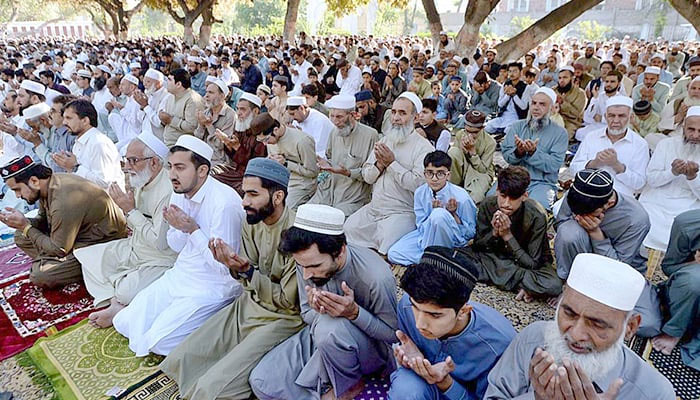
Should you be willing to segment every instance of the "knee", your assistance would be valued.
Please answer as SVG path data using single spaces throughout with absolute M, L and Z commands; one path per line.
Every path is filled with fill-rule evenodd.
M 271 400 L 276 398 L 266 393 L 265 389 L 265 384 L 266 380 L 270 375 L 270 371 L 274 370 L 274 366 L 265 366 L 262 361 L 250 372 L 249 378 L 249 384 L 254 395 L 260 400 Z
M 562 247 L 567 247 L 587 242 L 589 239 L 587 232 L 574 220 L 569 220 L 560 225 L 556 232 L 555 241 L 555 247 L 564 246 Z
M 434 208 L 431 212 L 428 218 L 428 222 L 431 228 L 438 228 L 445 229 L 447 228 L 446 224 L 453 218 L 449 211 L 444 208 Z
M 700 264 L 690 264 L 683 267 L 685 269 L 690 269 L 694 270 L 686 272 L 682 268 L 679 275 L 678 272 L 674 274 L 670 283 L 669 291 L 676 291 L 685 298 L 694 300 L 700 297 Z
M 314 328 L 313 333 L 313 338 L 316 349 L 324 354 L 337 354 L 340 343 L 338 339 L 338 333 L 345 333 L 354 328 L 355 329 L 351 322 L 344 318 L 336 318 L 325 315 L 321 315 Z
M 432 395 L 432 388 L 427 382 L 411 370 L 404 368 L 400 368 L 391 375 L 391 384 L 388 396 L 388 400 L 426 400 L 434 398 Z
M 39 287 L 47 289 L 56 287 L 57 285 L 55 281 L 46 273 L 38 269 L 40 268 L 32 268 L 29 279 L 35 285 Z

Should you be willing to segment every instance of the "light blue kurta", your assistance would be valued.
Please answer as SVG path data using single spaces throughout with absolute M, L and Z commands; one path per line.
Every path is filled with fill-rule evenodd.
M 416 223 L 417 229 L 405 235 L 389 249 L 388 255 L 389 261 L 396 264 L 407 265 L 418 263 L 426 247 L 436 245 L 450 248 L 463 247 L 473 238 L 476 230 L 476 206 L 466 190 L 447 181 L 443 188 L 435 194 L 426 182 L 416 190 L 414 198 L 414 212 L 416 216 Z M 450 198 L 454 198 L 458 202 L 457 213 L 462 223 L 458 225 L 455 219 L 445 208 L 433 208 L 432 203 L 434 198 L 438 198 L 444 207 Z

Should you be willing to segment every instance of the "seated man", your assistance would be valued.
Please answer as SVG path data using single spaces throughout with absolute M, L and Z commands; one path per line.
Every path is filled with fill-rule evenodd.
M 476 229 L 476 207 L 466 190 L 449 182 L 451 159 L 447 154 L 441 151 L 435 151 L 426 155 L 424 159 L 424 172 L 426 183 L 416 189 L 414 197 L 414 209 L 417 229 L 405 235 L 390 248 L 387 255 L 390 262 L 394 264 L 409 265 L 418 263 L 425 248 L 432 246 L 441 246 L 449 248 L 464 247 L 474 236 Z
M 383 105 L 377 103 L 377 99 L 373 97 L 372 92 L 368 90 L 364 90 L 355 94 L 357 111 L 360 117 L 360 121 L 359 122 L 370 127 L 374 128 L 377 132 L 381 134 L 385 122 L 389 121 L 390 111 L 388 108 Z
M 326 104 L 329 108 L 330 118 L 335 127 L 330 136 L 325 158 L 318 157 L 317 161 L 320 169 L 327 172 L 331 175 L 320 183 L 314 195 L 308 202 L 314 204 L 324 204 L 340 209 L 347 217 L 369 202 L 371 193 L 371 186 L 362 178 L 362 166 L 371 154 L 378 139 L 378 134 L 374 129 L 359 122 L 353 116 L 356 104 L 355 96 L 339 95 L 331 98 Z
M 305 328 L 270 351 L 251 373 L 249 380 L 254 393 L 261 400 L 322 398 L 320 399 L 353 398 L 364 386 L 362 376 L 383 371 L 392 372 L 394 367 L 390 346 L 396 341 L 395 330 L 397 326 L 396 305 L 396 282 L 388 264 L 373 251 L 346 243 L 343 227 L 345 216 L 340 210 L 324 205 L 309 205 L 299 207 L 293 226 L 283 233 L 280 248 L 283 252 L 291 254 L 296 262 L 296 273 L 302 317 L 306 324 Z
M 449 89 L 445 95 L 446 99 L 445 104 L 445 109 L 448 115 L 447 120 L 449 124 L 455 124 L 459 121 L 460 117 L 463 117 L 467 110 L 467 106 L 469 98 L 465 91 L 461 89 L 462 83 L 462 78 L 459 76 L 451 76 L 449 83 Z
M 485 113 L 472 109 L 466 115 L 464 129 L 457 132 L 454 145 L 449 149 L 448 153 L 452 160 L 452 165 L 450 171 L 450 182 L 465 188 L 474 202 L 478 204 L 482 201 L 493 182 L 495 175 L 493 159 L 497 144 L 495 140 L 491 135 L 487 135 L 483 128 L 486 117 Z
M 528 170 L 530 178 L 530 185 L 528 189 L 529 197 L 537 201 L 547 210 L 551 209 L 557 190 L 559 169 L 563 164 L 568 145 L 568 137 L 565 129 L 558 125 L 551 122 L 549 117 L 552 106 L 557 100 L 557 96 L 552 89 L 542 87 L 535 92 L 530 102 L 530 117 L 512 123 L 506 131 L 506 135 L 502 145 L 502 150 L 505 161 L 511 165 L 519 165 L 524 167 Z
M 530 182 L 529 174 L 525 168 L 517 166 L 510 166 L 499 173 L 497 185 L 496 196 L 487 197 L 479 206 L 477 222 L 477 233 L 473 244 L 467 251 L 473 254 L 482 269 L 481 280 L 493 283 L 500 288 L 509 291 L 519 289 L 516 299 L 531 302 L 534 296 L 556 296 L 561 292 L 562 284 L 553 267 L 552 255 L 547 236 L 547 216 L 540 204 L 528 197 L 527 189 Z
M 125 169 L 128 173 L 131 190 L 125 193 L 114 183 L 108 188 L 108 192 L 127 217 L 127 225 L 132 233 L 130 237 L 76 250 L 74 255 L 82 265 L 83 275 L 87 289 L 94 299 L 95 308 L 99 308 L 109 304 L 109 308 L 90 314 L 89 319 L 91 324 L 104 328 L 112 325 L 112 320 L 118 311 L 130 303 L 137 293 L 144 289 L 157 279 L 174 264 L 177 254 L 168 247 L 167 238 L 168 225 L 164 220 L 162 210 L 169 205 L 172 189 L 168 171 L 163 166 L 163 158 L 167 157 L 168 149 L 160 140 L 150 133 L 142 133 L 127 146 Z
M 385 131 L 385 135 L 375 146 L 373 152 L 363 166 L 362 174 L 365 181 L 373 186 L 371 202 L 361 208 L 347 219 L 344 230 L 349 242 L 364 247 L 375 249 L 381 254 L 386 254 L 391 246 L 405 234 L 415 229 L 415 216 L 413 210 L 413 199 L 415 190 L 423 183 L 423 158 L 434 149 L 429 141 L 418 134 L 414 127 L 416 116 L 422 109 L 421 100 L 413 93 L 407 92 L 400 95 L 393 104 L 391 129 Z
M 489 385 L 484 398 L 494 400 L 524 398 L 546 399 L 569 398 L 594 399 L 639 400 L 672 400 L 676 398 L 673 386 L 664 376 L 643 360 L 624 344 L 624 339 L 632 337 L 640 323 L 640 317 L 634 313 L 633 309 L 645 285 L 644 278 L 627 264 L 595 254 L 579 254 L 575 259 L 553 321 L 539 321 L 530 325 L 517 335 L 488 376 Z
M 14 209 L 5 209 L 0 215 L 0 221 L 15 230 L 14 243 L 33 260 L 29 279 L 39 287 L 54 287 L 80 281 L 82 277 L 80 264 L 73 254 L 74 249 L 126 237 L 126 221 L 120 209 L 104 190 L 83 178 L 72 174 L 53 174 L 51 169 L 34 162 L 28 155 L 14 160 L 0 170 L 5 184 L 20 198 L 24 199 L 29 205 L 39 202 L 39 213 L 36 218 L 28 219 L 20 212 Z
M 334 127 L 330 120 L 323 114 L 307 106 L 306 98 L 301 96 L 292 96 L 287 99 L 286 107 L 289 117 L 292 122 L 291 126 L 295 127 L 313 138 L 315 145 L 316 154 L 322 158 L 326 156 L 326 151 L 330 134 Z
M 493 79 L 492 81 L 484 71 L 478 71 L 474 77 L 473 90 L 474 94 L 471 99 L 471 108 L 480 111 L 486 115 L 495 116 L 499 110 L 498 102 L 501 85 Z
M 574 69 L 570 66 L 564 66 L 559 70 L 558 77 L 558 83 L 555 89 L 557 94 L 557 100 L 560 110 L 559 112 L 562 117 L 569 136 L 569 140 L 573 140 L 575 132 L 582 125 L 583 114 L 587 99 L 584 90 L 573 84 Z
M 436 120 L 438 104 L 437 100 L 433 99 L 422 99 L 422 110 L 419 114 L 416 126 L 416 131 L 430 142 L 436 150 L 447 152 L 449 148 L 449 144 L 451 139 L 451 132 L 444 126 Z
M 653 110 L 658 113 L 661 113 L 667 101 L 671 86 L 658 80 L 661 73 L 660 67 L 650 66 L 644 70 L 643 81 L 635 86 L 632 92 L 632 98 L 634 102 L 645 100 L 651 103 Z
M 633 109 L 634 113 L 631 118 L 630 122 L 631 128 L 647 141 L 652 151 L 654 150 L 657 140 L 653 140 L 652 138 L 660 136 L 662 138 L 666 138 L 666 136 L 658 133 L 659 129 L 660 118 L 658 114 L 651 109 L 651 104 L 645 99 L 634 104 Z
M 236 120 L 236 113 L 231 107 L 226 104 L 226 99 L 229 93 L 229 88 L 221 79 L 215 78 L 211 82 L 206 84 L 205 94 L 203 98 L 204 110 L 198 110 L 196 115 L 198 124 L 194 132 L 194 136 L 206 142 L 215 151 L 212 160 L 212 169 L 227 163 L 228 159 L 225 147 L 226 141 L 233 133 Z
M 644 187 L 649 154 L 647 142 L 635 132 L 629 128 L 630 115 L 632 111 L 632 101 L 629 97 L 617 96 L 607 100 L 605 118 L 607 127 L 595 132 L 588 134 L 579 147 L 570 165 L 570 169 L 573 175 L 584 169 L 602 169 L 608 172 L 614 179 L 614 187 L 616 191 L 626 195 L 633 196 Z
M 390 399 L 411 400 L 482 399 L 488 385 L 487 376 L 516 334 L 510 322 L 497 311 L 487 306 L 468 300 L 479 276 L 479 267 L 461 253 L 443 247 L 428 247 L 419 263 L 409 268 L 401 278 L 401 287 L 405 292 L 398 306 L 399 330 L 395 333 L 401 343 L 393 348 L 399 369 L 391 375 Z
M 249 161 L 242 185 L 244 194 L 243 204 L 246 214 L 246 223 L 243 228 L 241 255 L 220 240 L 211 240 L 208 246 L 216 259 L 221 261 L 230 269 L 231 273 L 245 288 L 243 295 L 209 320 L 171 353 L 160 366 L 162 371 L 176 381 L 183 398 L 196 400 L 233 399 L 248 399 L 252 394 L 249 379 L 250 373 L 264 355 L 274 347 L 302 329 L 303 321 L 299 314 L 299 299 L 294 259 L 279 251 L 281 233 L 293 224 L 295 216 L 285 205 L 287 184 L 289 180 L 288 170 L 268 159 L 258 158 Z
M 644 246 L 664 252 L 669 243 L 671 225 L 678 214 L 689 210 L 700 209 L 700 180 L 698 176 L 700 161 L 700 106 L 695 106 L 688 109 L 683 126 L 684 131 L 682 136 L 675 136 L 659 142 L 652 156 L 647 169 L 647 184 L 641 194 L 639 201 L 650 216 L 650 229 L 644 241 Z
M 653 347 L 668 356 L 679 342 L 681 357 L 685 365 L 700 371 L 700 330 L 697 322 L 700 318 L 700 284 L 699 280 L 700 274 L 700 210 L 692 210 L 681 214 L 676 217 L 672 226 L 669 246 L 662 264 L 663 272 L 670 278 L 660 285 L 660 292 L 663 304 L 670 315 L 664 322 L 656 337 L 652 341 Z
M 215 237 L 230 244 L 237 249 L 240 242 L 240 231 L 243 215 L 240 198 L 234 190 L 209 176 L 211 158 L 214 152 L 209 145 L 191 135 L 182 135 L 171 149 L 168 158 L 168 170 L 174 193 L 171 197 L 169 206 L 163 209 L 163 217 L 168 224 L 167 241 L 170 248 L 178 254 L 175 265 L 149 286 L 137 294 L 127 307 L 117 313 L 113 320 L 114 329 L 129 339 L 129 347 L 139 357 L 152 353 L 166 355 L 217 311 L 229 304 L 242 292 L 241 287 L 231 276 L 227 268 L 212 257 L 207 245 L 210 238 Z
M 499 113 L 497 118 L 491 119 L 484 129 L 489 134 L 501 133 L 512 124 L 520 119 L 524 119 L 527 117 L 530 98 L 527 97 L 526 90 L 528 86 L 521 78 L 522 64 L 518 62 L 511 62 L 507 67 L 508 79 L 500 88 L 498 101 Z M 554 98 L 553 103 L 557 98 L 552 91 Z

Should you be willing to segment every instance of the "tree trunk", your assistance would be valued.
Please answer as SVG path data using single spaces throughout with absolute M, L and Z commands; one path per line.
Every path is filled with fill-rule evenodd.
M 193 26 L 194 20 L 186 16 L 184 22 L 183 27 L 184 25 L 184 40 L 186 44 L 190 45 L 194 44 L 194 39 Z
M 119 20 L 119 24 L 117 36 L 118 40 L 122 41 L 126 40 L 128 36 L 129 22 L 129 18 L 125 13 L 123 8 L 117 9 L 117 16 Z
M 300 0 L 287 0 L 287 8 L 285 16 L 284 26 L 283 33 L 283 40 L 293 41 L 296 30 L 296 26 L 297 22 L 299 5 L 300 5 Z
M 214 23 L 222 23 L 223 21 L 215 18 L 214 14 L 214 10 L 215 2 L 212 2 L 210 6 L 206 8 L 202 11 L 202 23 L 199 30 L 198 45 L 203 48 L 209 45 L 210 40 L 211 36 L 212 27 Z
M 602 2 L 604 0 L 577 0 L 570 1 L 557 8 L 520 33 L 495 47 L 498 52 L 498 61 L 505 62 L 519 59 L 532 49 L 563 27 L 567 25 L 580 16 L 584 12 Z
M 433 48 L 437 51 L 439 40 L 439 34 L 443 29 L 441 21 L 440 16 L 436 8 L 434 0 L 422 0 L 423 7 L 428 21 L 428 25 L 430 30 L 433 42 Z
M 464 22 L 455 39 L 455 43 L 458 55 L 469 57 L 473 55 L 479 42 L 479 30 L 481 26 L 491 12 L 498 4 L 501 0 L 469 0 L 465 12 Z
M 673 8 L 691 24 L 695 28 L 696 32 L 700 32 L 700 1 L 694 0 L 669 0 L 669 2 Z

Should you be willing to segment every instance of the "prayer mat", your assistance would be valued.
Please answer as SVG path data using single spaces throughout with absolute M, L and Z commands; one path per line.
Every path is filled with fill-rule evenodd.
M 695 400 L 700 399 L 700 372 L 685 365 L 682 361 L 679 346 L 675 347 L 670 355 L 666 355 L 653 349 L 651 339 L 647 338 L 643 338 L 634 336 L 628 345 L 640 357 L 666 377 L 672 384 L 676 392 L 677 398 L 683 400 Z
M 128 340 L 112 328 L 104 329 L 93 328 L 85 320 L 62 331 L 55 335 L 40 339 L 27 352 L 32 362 L 48 379 L 58 398 L 62 400 L 96 400 L 119 394 L 131 385 L 154 373 L 162 360 L 160 356 L 135 357 L 134 353 L 128 348 Z
M 32 259 L 21 250 L 14 245 L 11 246 L 0 249 L 0 285 L 16 279 L 17 277 L 28 275 L 31 267 Z
M 495 309 L 507 318 L 518 332 L 530 324 L 537 321 L 544 320 L 553 320 L 555 309 L 551 307 L 543 299 L 535 299 L 529 303 L 515 300 L 516 293 L 509 292 L 501 290 L 493 286 L 478 283 L 470 296 L 470 300 L 489 306 Z
M 41 336 L 50 335 L 87 317 L 89 311 L 93 309 L 92 300 L 83 283 L 75 283 L 53 289 L 43 289 L 31 283 L 26 274 L 19 273 L 20 277 L 0 285 L 0 342 L 0 360 L 16 354 L 30 347 Z

